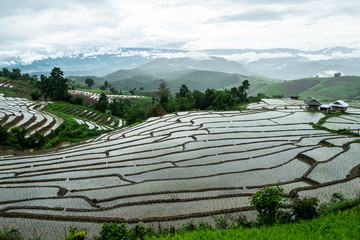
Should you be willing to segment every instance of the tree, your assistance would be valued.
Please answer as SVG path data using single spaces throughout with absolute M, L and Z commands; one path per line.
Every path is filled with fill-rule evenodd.
M 108 89 L 109 88 L 109 84 L 108 81 L 105 81 L 104 84 L 105 89 Z
M 99 110 L 99 111 L 104 113 L 105 111 L 108 107 L 108 99 L 106 95 L 104 94 L 106 93 L 101 93 L 100 97 L 99 97 L 98 101 L 95 105 L 95 109 Z
M 193 96 L 195 100 L 195 106 L 193 106 L 197 109 L 204 109 L 204 102 L 205 94 L 197 90 L 194 90 L 193 92 Z
M 215 89 L 207 89 L 205 92 L 204 100 L 203 103 L 204 103 L 203 105 L 203 109 L 206 109 L 212 106 L 214 101 L 215 100 L 217 96 L 216 91 Z
M 307 220 L 312 219 L 318 216 L 319 215 L 318 211 L 318 207 L 319 201 L 317 198 L 313 197 L 314 198 L 296 199 L 292 206 L 292 212 L 295 218 L 295 220 Z
M 166 110 L 167 103 L 168 105 L 169 98 L 171 94 L 171 92 L 169 88 L 167 87 L 166 83 L 162 82 L 163 83 L 160 83 L 158 88 L 158 92 L 156 92 L 160 99 L 160 103 Z
M 237 95 L 238 99 L 238 101 L 239 103 L 244 102 L 247 100 L 247 95 L 246 90 L 248 90 L 250 86 L 249 82 L 247 81 L 249 80 L 244 80 L 242 83 L 242 85 L 238 87 Z
M 2 76 L 7 77 L 9 77 L 10 76 L 10 72 L 7 68 L 3 68 L 2 71 Z
M 119 94 L 118 90 L 116 90 L 113 86 L 112 88 L 111 86 L 110 91 L 113 95 L 118 95 Z
M 279 210 L 284 204 L 284 199 L 283 195 L 284 189 L 279 186 L 274 187 L 268 187 L 262 188 L 251 197 L 251 204 L 259 213 L 257 217 L 257 220 L 260 225 L 270 225 L 274 224 L 277 220 L 277 215 L 279 214 Z
M 176 93 L 176 97 L 180 98 L 181 97 L 186 97 L 186 94 L 190 92 L 188 88 L 185 84 L 182 84 L 180 88 L 178 93 Z
M 12 69 L 12 73 L 10 73 L 10 78 L 14 80 L 22 78 L 21 77 L 21 70 L 18 68 L 14 68 L 16 69 Z
M 88 77 L 85 81 L 85 82 L 88 86 L 89 89 L 95 84 L 94 80 L 89 78 Z
M 141 106 L 138 104 L 135 105 L 130 107 L 126 107 L 125 112 L 125 118 L 128 125 L 145 120 L 147 117 L 147 113 L 145 109 Z
M 100 240 L 131 240 L 130 235 L 125 224 L 122 224 L 118 225 L 115 223 L 104 223 L 100 232 Z
M 43 75 L 41 75 L 41 80 L 39 84 L 39 88 L 43 96 L 47 99 L 49 98 L 50 100 L 59 101 L 59 100 L 68 101 L 71 99 L 71 95 L 68 92 L 69 87 L 67 86 L 68 79 L 64 78 L 63 76 L 63 72 L 58 68 L 54 67 L 52 71 L 51 72 L 50 77 L 47 77 Z

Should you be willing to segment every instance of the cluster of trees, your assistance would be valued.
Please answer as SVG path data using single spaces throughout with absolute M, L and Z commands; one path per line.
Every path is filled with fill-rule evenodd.
M 35 81 L 34 88 L 30 95 L 33 100 L 40 100 L 42 97 L 44 100 L 59 101 L 63 101 L 73 103 L 79 105 L 83 105 L 83 99 L 79 97 L 73 98 L 71 94 L 68 93 L 69 87 L 68 83 L 71 81 L 64 77 L 64 73 L 60 68 L 54 67 L 51 72 L 50 76 L 40 75 L 40 81 Z
M 115 98 L 110 103 L 108 99 L 106 95 L 107 94 L 101 93 L 97 103 L 93 105 L 95 109 L 100 111 L 104 113 L 105 112 L 111 113 L 112 115 L 117 116 L 124 119 L 127 123 L 129 125 L 134 123 L 143 121 L 149 117 L 149 112 L 140 103 L 134 102 L 128 99 L 125 99 Z
M 2 68 L 4 69 L 0 70 L 0 77 L 3 77 L 8 78 L 14 80 L 21 80 L 26 81 L 30 80 L 31 81 L 37 81 L 38 79 L 37 75 L 33 75 L 31 76 L 27 73 L 22 74 L 20 69 L 19 68 L 15 68 L 10 71 L 10 70 L 6 68 Z
M 230 90 L 226 89 L 222 90 L 208 89 L 203 93 L 197 90 L 191 92 L 185 84 L 181 85 L 179 92 L 172 96 L 170 89 L 166 86 L 165 82 L 160 84 L 157 93 L 159 97 L 159 103 L 162 108 L 167 112 L 183 111 L 195 109 L 204 110 L 227 110 L 232 109 L 239 104 L 244 103 L 249 101 L 246 91 L 249 89 L 250 85 L 248 80 L 244 80 L 240 86 L 231 88 Z
M 184 111 L 197 109 L 202 110 L 227 110 L 235 108 L 239 104 L 244 103 L 249 101 L 246 91 L 248 90 L 250 85 L 248 80 L 244 80 L 239 87 L 234 87 L 229 90 L 226 89 L 222 90 L 208 89 L 203 93 L 195 89 L 192 93 L 184 83 L 180 88 L 178 92 L 173 95 L 165 83 L 160 83 L 157 93 L 158 99 L 157 103 L 153 98 L 153 104 L 145 106 L 144 104 L 136 103 L 132 100 L 126 99 L 114 99 L 110 103 L 106 96 L 103 92 L 99 97 L 98 101 L 94 106 L 94 108 L 102 112 L 106 112 L 107 111 L 113 115 L 123 118 L 130 124 L 142 121 L 151 116 L 156 116 L 163 115 L 169 112 Z
M 100 90 L 106 90 L 108 89 L 112 94 L 117 95 L 122 95 L 121 89 L 120 91 L 116 89 L 112 86 L 111 85 L 111 84 L 107 82 L 109 81 L 105 81 L 103 86 L 100 87 Z M 87 78 L 86 80 L 85 78 L 85 83 L 87 84 L 89 89 L 91 89 L 91 87 L 95 85 L 95 83 L 93 79 L 89 78 Z

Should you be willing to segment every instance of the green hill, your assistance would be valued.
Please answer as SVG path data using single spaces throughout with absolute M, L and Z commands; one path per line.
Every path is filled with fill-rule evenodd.
M 346 99 L 360 99 L 360 77 L 356 76 L 344 76 L 342 77 L 314 78 L 308 78 L 290 81 L 286 81 L 279 83 L 268 84 L 256 90 L 260 92 L 270 97 L 277 95 L 283 95 L 284 97 L 288 97 L 291 95 L 298 95 L 302 98 L 313 97 L 323 100 Z

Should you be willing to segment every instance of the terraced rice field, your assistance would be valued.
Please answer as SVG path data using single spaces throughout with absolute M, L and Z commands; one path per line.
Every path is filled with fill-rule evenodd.
M 28 136 L 37 132 L 46 135 L 50 133 L 58 127 L 63 123 L 63 119 L 55 115 L 43 111 L 39 111 L 44 105 L 44 103 L 39 103 L 37 104 L 24 98 L 20 98 L 6 97 L 0 94 L 0 124 L 1 124 L 10 130 L 11 128 L 16 127 L 27 129 Z
M 262 187 L 280 183 L 289 197 L 304 196 L 319 196 L 321 200 L 328 200 L 331 191 L 342 192 L 346 197 L 360 194 L 359 177 L 355 170 L 360 164 L 359 154 L 360 143 L 350 143 L 359 138 L 335 134 L 322 130 L 314 130 L 307 122 L 316 122 L 324 115 L 317 112 L 312 113 L 303 111 L 301 103 L 289 100 L 272 102 L 266 102 L 250 105 L 250 110 L 227 112 L 182 112 L 149 119 L 145 122 L 135 126 L 124 128 L 108 133 L 71 147 L 49 153 L 0 157 L 0 209 L 1 223 L 19 228 L 25 226 L 30 236 L 40 235 L 53 239 L 63 237 L 69 226 L 86 227 L 90 229 L 90 233 L 98 233 L 103 221 L 134 223 L 141 221 L 156 225 L 178 225 L 190 219 L 199 220 L 208 220 L 209 216 L 223 214 L 242 214 L 254 217 L 255 212 L 250 206 L 249 197 Z M 260 110 L 267 105 L 276 106 L 276 110 Z M 325 143 L 331 143 L 336 147 L 326 147 Z
M 328 119 L 327 120 L 323 126 L 327 127 L 327 128 L 336 130 L 343 129 L 347 129 L 355 133 L 360 133 L 360 112 L 357 112 L 352 109 L 349 110 L 354 113 L 351 114 L 341 115 L 337 117 L 332 117 Z
M 87 92 L 78 90 L 68 90 L 69 93 L 75 96 L 82 96 L 87 97 L 96 101 L 98 101 L 100 94 L 96 93 Z M 111 99 L 118 98 L 126 99 L 133 98 L 144 98 L 144 96 L 126 95 L 107 95 L 108 98 L 111 102 L 113 100 Z

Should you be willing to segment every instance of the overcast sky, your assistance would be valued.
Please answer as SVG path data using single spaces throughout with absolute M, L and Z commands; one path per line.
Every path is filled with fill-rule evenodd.
M 50 54 L 54 56 L 72 53 L 79 53 L 92 48 L 102 47 L 106 49 L 122 47 L 142 47 L 195 50 L 220 48 L 225 49 L 234 48 L 238 49 L 249 48 L 294 48 L 306 50 L 311 50 L 335 46 L 343 46 L 353 48 L 360 48 L 360 0 L 253 0 L 108 0 L 104 1 L 96 0 L 0 0 L 0 55 L 21 54 Z

